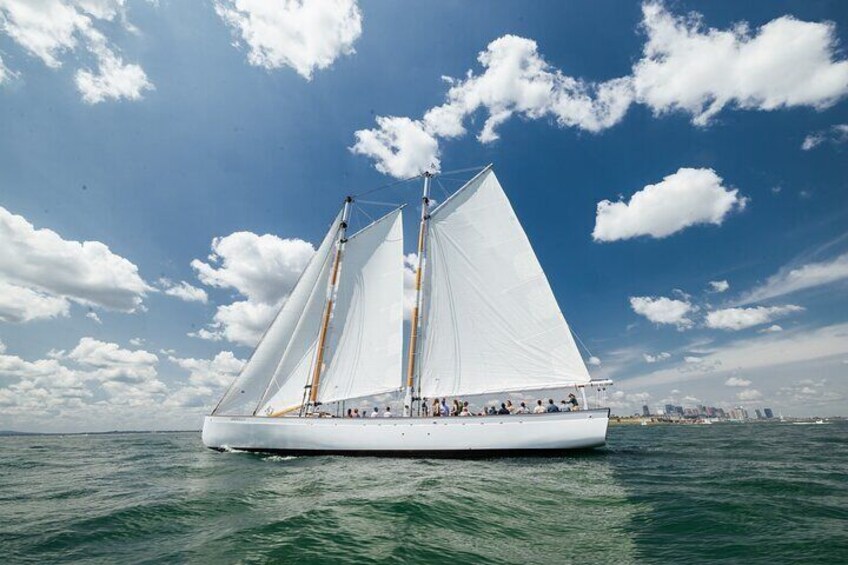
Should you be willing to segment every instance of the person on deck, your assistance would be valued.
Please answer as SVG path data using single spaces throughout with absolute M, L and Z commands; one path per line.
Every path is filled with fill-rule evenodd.
M 571 406 L 566 400 L 562 400 L 559 407 L 561 412 L 567 412 L 571 411 Z
M 497 410 L 494 405 L 488 407 L 487 412 L 488 415 L 495 415 L 497 414 Z
M 497 413 L 499 415 L 509 415 L 510 413 L 505 403 L 501 403 L 501 406 Z
M 346 417 L 349 418 L 353 418 L 353 410 L 349 408 L 350 409 L 347 409 Z
M 358 408 L 355 408 L 353 411 L 353 418 L 361 418 L 362 416 L 360 413 Z
M 379 416 L 379 409 L 376 407 L 375 406 L 370 416 L 372 418 L 380 417 Z
M 440 404 L 438 398 L 434 399 L 432 404 L 431 413 L 433 417 L 439 417 L 440 415 L 441 409 Z
M 468 407 L 466 402 L 459 414 L 460 417 L 467 417 L 473 415 L 469 412 Z
M 512 400 L 507 400 L 506 403 L 506 407 L 510 414 L 514 414 L 516 412 L 516 408 L 511 401 Z
M 549 399 L 547 409 L 546 407 L 546 412 L 549 413 L 559 412 L 560 411 L 556 404 L 555 404 L 553 399 Z
M 571 411 L 575 411 L 580 409 L 579 404 L 577 400 L 575 395 L 571 392 L 569 395 L 568 401 L 571 405 Z
M 443 417 L 448 417 L 450 414 L 450 409 L 447 403 L 446 398 L 443 398 L 441 402 L 440 409 L 440 415 Z
M 527 406 L 525 402 L 521 402 L 515 413 L 520 414 L 526 414 L 530 413 L 530 411 Z
M 392 414 L 390 406 L 387 406 L 383 414 L 383 417 L 386 418 L 391 418 L 392 416 Z
M 533 411 L 534 414 L 538 414 L 545 413 L 545 409 L 542 403 L 542 400 L 537 400 L 537 404 Z

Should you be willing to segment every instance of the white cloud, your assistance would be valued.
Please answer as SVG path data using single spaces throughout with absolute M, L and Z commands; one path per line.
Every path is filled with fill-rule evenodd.
M 144 338 L 140 338 L 136 337 L 137 338 L 132 338 L 129 340 L 129 344 L 133 346 L 138 347 L 142 346 L 145 342 Z
M 24 287 L 8 283 L 0 279 L 0 321 L 17 323 L 68 315 L 70 304 L 65 298 L 52 295 Z
M 96 312 L 91 311 L 85 314 L 86 318 L 87 318 L 93 321 L 98 324 L 102 324 L 102 322 Z
M 765 283 L 746 294 L 740 299 L 739 303 L 743 304 L 761 301 L 790 294 L 799 291 L 829 284 L 848 279 L 848 253 L 845 253 L 831 260 L 808 263 L 798 267 L 784 267 L 777 273 L 767 279 Z
M 722 293 L 728 290 L 730 286 L 726 280 L 721 280 L 719 281 L 710 281 L 709 283 L 711 291 L 717 293 Z
M 655 355 L 647 354 L 643 354 L 643 357 L 646 363 L 654 363 L 666 360 L 670 358 L 671 354 L 667 352 L 662 352 Z
M 740 308 L 729 308 L 717 310 L 708 313 L 706 317 L 706 326 L 710 328 L 735 331 L 769 323 L 778 318 L 794 313 L 801 312 L 804 308 L 794 305 L 782 305 L 784 306 Z
M 674 325 L 681 329 L 686 329 L 694 324 L 687 316 L 699 309 L 687 301 L 661 297 L 637 297 L 629 298 L 630 304 L 635 313 L 642 315 L 652 322 L 658 324 Z
M 692 114 L 694 124 L 705 125 L 726 106 L 732 105 L 742 109 L 773 110 L 785 107 L 806 106 L 821 109 L 831 106 L 848 93 L 848 61 L 836 61 L 836 29 L 833 23 L 802 22 L 787 15 L 768 22 L 753 33 L 747 23 L 738 23 L 728 30 L 706 28 L 699 13 L 681 17 L 670 14 L 660 2 L 643 3 L 643 26 L 648 38 L 642 57 L 633 67 L 633 82 L 637 99 L 658 114 L 678 110 Z
M 746 379 L 741 378 L 733 376 L 727 379 L 724 384 L 730 387 L 747 387 L 751 385 L 751 381 Z
M 669 12 L 661 3 L 649 2 L 643 5 L 642 29 L 647 37 L 642 56 L 632 67 L 631 74 L 597 83 L 568 75 L 546 62 L 534 40 L 507 34 L 494 40 L 477 56 L 483 73 L 468 71 L 463 79 L 443 77 L 450 86 L 444 104 L 426 110 L 421 120 L 378 116 L 376 129 L 357 131 L 354 151 L 371 157 L 379 171 L 399 177 L 415 175 L 430 166 L 439 154 L 438 139 L 458 138 L 466 134 L 466 122 L 482 112 L 486 115 L 477 137 L 482 144 L 498 140 L 497 127 L 515 115 L 528 119 L 550 119 L 558 125 L 597 133 L 620 122 L 633 102 L 646 105 L 659 115 L 678 110 L 690 114 L 695 125 L 704 126 L 725 107 L 762 110 L 802 106 L 828 108 L 848 93 L 848 61 L 837 61 L 835 25 L 828 23 L 803 22 L 784 15 L 752 32 L 746 23 L 736 24 L 729 30 L 706 29 L 697 13 L 682 18 Z M 428 152 L 417 167 L 399 167 L 393 161 L 411 162 L 408 138 L 413 135 L 427 140 Z M 407 120 L 405 134 L 399 135 L 399 120 Z
M 774 324 L 766 328 L 759 330 L 760 333 L 772 333 L 779 332 L 783 331 L 783 327 L 777 324 Z
M 377 116 L 378 127 L 374 129 L 366 129 L 355 132 L 356 142 L 350 149 L 354 153 L 368 156 L 376 161 L 375 166 L 378 171 L 396 178 L 411 178 L 426 171 L 437 172 L 440 168 L 439 151 L 438 142 L 434 136 L 426 131 L 422 123 L 405 117 L 389 117 Z
M 354 53 L 354 43 L 362 33 L 362 14 L 355 0 L 216 0 L 215 8 L 218 15 L 249 48 L 248 59 L 250 64 L 268 69 L 275 69 L 285 66 L 292 68 L 309 81 L 315 70 L 328 68 L 338 57 Z
M 587 365 L 592 366 L 599 366 L 602 364 L 601 359 L 595 356 L 590 356 L 588 360 L 587 361 Z
M 180 281 L 178 284 L 166 278 L 162 278 L 158 281 L 166 295 L 175 297 L 188 302 L 199 302 L 205 304 L 208 302 L 208 296 L 205 290 L 193 286 L 185 281 Z
M 411 253 L 404 256 L 404 320 L 410 320 L 415 306 L 416 298 L 416 291 L 415 284 L 418 261 L 418 257 L 417 253 Z
M 0 58 L 0 86 L 18 75 L 6 67 L 1 56 Z
M 848 124 L 836 124 L 825 130 L 816 132 L 809 134 L 805 137 L 801 146 L 801 150 L 808 151 L 819 146 L 825 142 L 832 144 L 839 144 L 848 142 Z
M 684 362 L 690 364 L 699 364 L 703 362 L 703 358 L 694 356 L 685 356 L 684 358 Z
M 63 55 L 76 51 L 80 44 L 93 56 L 97 64 L 97 70 L 80 69 L 75 74 L 75 82 L 85 102 L 93 104 L 107 100 L 139 100 L 144 91 L 154 89 L 143 70 L 138 64 L 126 64 L 98 26 L 107 30 L 117 17 L 126 29 L 135 31 L 125 16 L 124 0 L 42 0 L 35 2 L 24 0 L 0 0 L 0 31 L 6 34 L 27 51 L 53 69 L 61 67 Z
M 677 172 L 667 176 L 660 182 L 645 187 L 631 196 L 629 202 L 603 200 L 597 204 L 596 224 L 592 234 L 594 241 L 614 241 L 643 236 L 663 238 L 694 225 L 703 224 L 720 225 L 731 212 L 744 209 L 747 199 L 738 195 L 738 190 L 725 188 L 721 178 L 711 169 L 680 168 Z
M 276 314 L 314 253 L 314 247 L 308 242 L 298 239 L 284 239 L 268 234 L 260 236 L 250 232 L 237 232 L 222 238 L 215 238 L 212 243 L 212 252 L 207 262 L 196 259 L 191 264 L 203 284 L 214 287 L 234 289 L 248 299 L 219 306 L 211 324 L 188 335 L 215 341 L 223 339 L 245 345 L 255 345 Z
M 760 400 L 763 396 L 761 392 L 755 389 L 747 389 L 740 392 L 735 396 L 741 401 L 749 401 Z
M 139 308 L 146 293 L 152 290 L 139 275 L 136 265 L 112 252 L 105 244 L 95 241 L 78 242 L 64 239 L 50 229 L 37 229 L 24 218 L 13 214 L 0 206 L 0 281 L 6 290 L 0 300 L 0 314 L 6 321 L 22 321 L 68 314 L 67 300 L 90 306 L 95 306 L 131 313 Z M 14 297 L 18 304 L 9 303 Z
M 169 360 L 189 372 L 189 384 L 178 389 L 170 395 L 165 402 L 166 406 L 185 407 L 205 407 L 211 404 L 236 377 L 244 365 L 244 361 L 235 357 L 230 351 L 221 351 L 212 359 L 178 358 L 171 356 Z

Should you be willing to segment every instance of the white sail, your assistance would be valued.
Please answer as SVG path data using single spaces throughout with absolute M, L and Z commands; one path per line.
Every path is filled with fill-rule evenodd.
M 403 234 L 401 209 L 390 213 L 351 237 L 345 245 L 340 275 L 325 352 L 325 365 L 321 374 L 317 399 L 321 404 L 399 390 L 402 367 L 403 299 Z
M 488 168 L 431 213 L 424 287 L 424 313 L 420 348 L 419 373 L 421 395 L 428 398 L 562 387 L 588 383 L 590 377 L 562 313 L 526 235 L 494 173 Z
M 321 286 L 319 279 L 325 276 L 326 266 L 332 253 L 341 217 L 341 212 L 332 223 L 329 230 L 276 317 L 269 327 L 241 372 L 220 402 L 214 413 L 236 415 L 251 414 L 259 403 L 287 350 L 297 328 L 305 314 L 316 286 Z M 305 380 L 299 384 L 302 395 Z

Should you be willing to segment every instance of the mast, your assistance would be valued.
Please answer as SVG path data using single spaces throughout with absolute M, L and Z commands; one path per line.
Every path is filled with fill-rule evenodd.
M 327 292 L 327 300 L 318 337 L 315 362 L 311 381 L 307 388 L 309 389 L 308 406 L 315 407 L 322 369 L 327 335 L 332 312 L 344 246 L 347 240 L 346 234 L 352 201 L 352 197 L 348 196 L 345 200 L 341 221 L 339 227 L 339 237 L 330 280 Z
M 412 406 L 414 391 L 417 351 L 417 343 L 420 324 L 420 312 L 422 300 L 422 275 L 425 262 L 427 224 L 429 219 L 429 201 L 431 173 L 423 173 L 424 183 L 417 251 L 418 262 L 417 264 L 415 288 L 416 292 L 415 304 L 412 312 L 408 356 L 407 380 L 404 404 L 404 416 L 408 417 L 412 415 Z

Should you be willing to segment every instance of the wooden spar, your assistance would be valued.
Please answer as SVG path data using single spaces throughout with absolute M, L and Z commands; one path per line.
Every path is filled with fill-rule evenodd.
M 339 229 L 339 237 L 330 282 L 328 286 L 327 298 L 318 339 L 315 362 L 311 382 L 309 386 L 309 406 L 315 406 L 319 387 L 327 335 L 333 307 L 338 278 L 346 236 L 347 224 L 349 218 L 352 197 L 348 196 L 346 199 Z
M 414 392 L 416 364 L 416 354 L 418 334 L 420 325 L 420 311 L 422 300 L 422 283 L 424 263 L 424 257 L 426 250 L 426 234 L 429 217 L 429 208 L 430 180 L 432 175 L 428 172 L 424 172 L 424 186 L 422 200 L 422 206 L 417 249 L 418 260 L 416 274 L 416 281 L 415 285 L 416 297 L 411 319 L 410 337 L 408 351 L 407 384 L 404 406 L 404 416 L 412 416 L 412 403 Z

